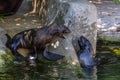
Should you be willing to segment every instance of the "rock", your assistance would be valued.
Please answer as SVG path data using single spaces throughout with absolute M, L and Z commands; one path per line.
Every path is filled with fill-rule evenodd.
M 0 28 L 0 54 L 3 53 L 5 53 L 5 44 L 7 40 L 6 36 L 5 35 L 6 31 L 4 29 Z
M 98 39 L 101 39 L 111 41 L 118 41 L 119 43 L 120 39 L 120 32 L 116 32 L 109 31 L 105 32 L 102 32 L 102 33 L 98 35 Z
M 54 18 L 55 22 L 56 22 L 60 24 L 64 23 L 67 27 L 68 26 L 71 31 L 72 32 L 68 35 L 66 35 L 66 39 L 62 40 L 64 39 L 59 39 L 58 42 L 59 42 L 59 46 L 55 47 L 51 47 L 51 45 L 48 50 L 51 52 L 59 54 L 65 55 L 67 59 L 70 63 L 76 63 L 78 61 L 76 55 L 76 53 L 73 47 L 72 41 L 76 39 L 82 35 L 86 37 L 91 43 L 93 47 L 95 53 L 96 49 L 96 38 L 97 34 L 96 25 L 95 26 L 97 19 L 97 12 L 96 8 L 92 3 L 91 5 L 88 1 L 84 0 L 85 1 L 81 0 L 60 0 L 60 4 L 62 5 L 61 10 L 61 12 L 60 10 L 57 16 L 55 20 Z M 60 20 L 56 19 L 59 18 Z
M 100 1 L 103 3 L 100 5 L 96 5 L 98 12 L 98 20 L 97 25 L 98 29 L 97 33 L 98 31 L 98 39 L 103 39 L 104 40 L 105 39 L 111 41 L 120 41 L 120 16 L 119 12 L 120 10 L 120 6 L 115 4 L 113 1 Z
M 4 61 L 2 56 L 6 54 L 5 48 L 6 50 L 5 45 L 7 39 L 5 35 L 5 33 L 6 33 L 4 29 L 0 28 L 0 68 L 4 66 L 2 65 L 6 62 Z M 0 70 L 1 72 L 1 68 Z

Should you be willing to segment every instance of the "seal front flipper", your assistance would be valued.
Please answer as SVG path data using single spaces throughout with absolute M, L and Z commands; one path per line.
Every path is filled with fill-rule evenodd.
M 81 50 L 81 52 L 80 50 L 77 54 L 81 67 L 84 67 L 82 68 L 87 67 L 89 68 L 94 66 L 94 56 L 93 58 L 94 54 L 93 48 L 89 40 L 83 36 L 81 36 L 78 41 L 78 44 Z
M 63 59 L 65 56 L 53 53 L 46 51 L 46 49 L 44 49 L 43 56 L 47 59 L 53 61 L 60 60 L 58 59 Z

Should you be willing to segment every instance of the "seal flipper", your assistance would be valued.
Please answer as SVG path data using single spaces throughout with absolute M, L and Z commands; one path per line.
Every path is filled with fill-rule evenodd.
M 54 61 L 61 59 L 63 59 L 65 56 L 53 53 L 45 51 L 47 50 L 45 48 L 43 54 L 43 55 L 47 60 Z
M 78 41 L 79 46 L 81 50 L 81 52 L 80 50 L 77 54 L 81 67 L 86 68 L 84 67 L 89 68 L 91 67 L 91 69 L 94 65 L 94 58 L 93 55 L 94 55 L 93 51 L 94 53 L 93 48 L 89 40 L 83 36 L 82 35 Z

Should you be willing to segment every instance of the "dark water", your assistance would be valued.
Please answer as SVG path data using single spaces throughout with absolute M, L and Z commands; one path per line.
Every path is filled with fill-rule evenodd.
M 107 64 L 103 66 L 97 68 L 98 70 L 97 74 L 98 78 L 98 80 L 120 80 L 120 60 L 119 60 L 116 62 L 111 64 Z
M 97 66 L 97 74 L 98 80 L 120 80 L 120 48 L 114 48 L 113 51 L 114 49 L 115 53 L 112 51 L 108 51 L 107 49 L 103 51 L 100 52 L 102 53 L 98 53 L 99 55 L 98 56 L 102 58 L 100 62 L 99 64 L 98 62 L 99 66 Z
M 11 57 L 6 57 L 6 55 L 3 55 L 2 58 L 4 58 L 5 62 L 3 65 L 0 70 L 0 80 L 78 80 L 79 77 L 83 77 L 82 74 L 79 74 L 82 72 L 80 68 L 77 66 L 75 66 L 68 64 L 64 61 L 52 61 L 42 60 L 37 62 L 37 64 L 38 62 L 37 67 L 31 67 L 25 62 L 20 63 L 22 64 L 18 63 L 20 64 L 15 63 L 12 59 L 9 58 Z
M 97 58 L 98 58 L 102 59 L 97 63 L 98 65 L 99 66 L 95 66 L 93 70 L 92 75 L 85 75 L 85 72 L 79 66 L 70 64 L 65 60 L 53 61 L 48 61 L 42 58 L 42 59 L 37 61 L 37 67 L 31 67 L 25 62 L 19 63 L 15 63 L 12 57 L 6 54 L 1 56 L 1 57 L 5 62 L 3 63 L 2 64 L 0 60 L 0 80 L 120 80 L 120 56 L 118 56 L 109 51 L 102 51 L 99 53 L 97 53 Z
M 99 58 L 97 69 L 97 79 L 100 80 L 120 80 L 120 42 L 118 41 L 119 42 L 115 41 L 111 41 L 101 40 L 99 41 L 98 39 L 98 44 L 99 46 L 97 48 L 97 52 L 96 57 Z

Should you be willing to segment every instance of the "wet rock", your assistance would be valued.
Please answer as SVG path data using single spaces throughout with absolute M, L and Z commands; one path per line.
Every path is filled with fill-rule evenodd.
M 7 39 L 5 35 L 5 33 L 6 33 L 4 29 L 0 28 L 0 68 L 3 67 L 4 61 L 2 56 L 6 54 L 5 50 L 6 48 L 5 49 L 5 44 Z M 0 71 L 2 70 L 1 68 Z
M 6 31 L 4 29 L 0 28 L 0 54 L 5 52 L 5 44 L 7 40 L 6 36 L 5 35 Z
M 98 38 L 99 39 L 107 40 L 112 41 L 118 41 L 119 43 L 120 39 L 120 32 L 110 31 L 105 31 L 107 32 L 103 32 L 99 33 Z

